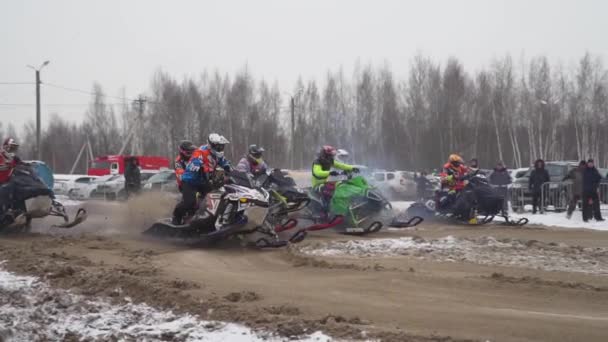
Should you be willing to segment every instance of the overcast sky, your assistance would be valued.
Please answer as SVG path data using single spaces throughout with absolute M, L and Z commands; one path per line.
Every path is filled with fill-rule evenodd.
M 86 0 L 63 1 L 1 0 L 0 5 L 0 82 L 34 82 L 34 73 L 25 64 L 39 65 L 46 60 L 52 61 L 42 72 L 43 82 L 79 89 L 90 90 L 94 81 L 100 82 L 108 95 L 121 95 L 120 90 L 124 87 L 129 98 L 147 92 L 152 74 L 160 67 L 180 79 L 183 75 L 194 75 L 206 68 L 232 73 L 247 64 L 256 77 L 279 82 L 282 88 L 289 90 L 299 75 L 321 79 L 328 69 L 337 70 L 341 65 L 349 75 L 356 60 L 380 65 L 386 61 L 400 76 L 406 73 L 412 56 L 419 52 L 432 57 L 437 61 L 444 61 L 450 56 L 457 56 L 471 72 L 489 64 L 492 58 L 511 53 L 514 57 L 546 55 L 553 61 L 570 66 L 587 51 L 606 59 L 608 55 L 608 1 L 506 0 L 387 1 L 275 0 L 170 1 Z M 25 121 L 35 119 L 35 106 L 6 106 L 1 104 L 35 104 L 34 85 L 0 85 L 0 123 L 14 122 L 19 129 Z M 70 120 L 81 120 L 89 99 L 87 95 L 44 86 L 42 90 L 43 117 L 55 111 Z

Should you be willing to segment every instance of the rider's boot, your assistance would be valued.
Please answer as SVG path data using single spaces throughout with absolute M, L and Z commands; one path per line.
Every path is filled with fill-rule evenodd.
M 14 215 L 9 211 L 6 212 L 0 215 L 0 225 L 5 226 L 3 225 L 8 225 L 13 223 L 15 219 Z

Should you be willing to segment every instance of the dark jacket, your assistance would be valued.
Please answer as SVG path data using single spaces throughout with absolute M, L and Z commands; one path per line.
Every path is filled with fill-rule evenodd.
M 498 186 L 506 186 L 512 183 L 512 179 L 511 176 L 506 168 L 500 169 L 495 168 L 493 172 L 491 174 L 489 178 L 489 180 L 490 184 Z
M 419 195 L 424 194 L 427 188 L 428 187 L 432 186 L 432 184 L 426 177 L 426 176 L 419 175 L 415 175 L 415 179 L 417 192 Z
M 572 180 L 572 194 L 575 195 L 582 195 L 583 189 L 583 170 L 579 168 L 573 168 L 567 175 L 563 180 Z
M 543 167 L 541 168 L 536 168 L 531 172 L 529 180 L 529 190 L 538 193 L 542 191 L 542 185 L 545 183 L 550 181 L 550 177 L 548 171 Z
M 591 168 L 587 167 L 583 173 L 583 193 L 592 193 L 597 192 L 600 182 L 602 178 L 598 171 L 595 167 Z
M 130 186 L 135 188 L 139 188 L 141 184 L 141 174 L 139 169 L 136 165 L 130 164 L 128 164 L 125 169 L 125 186 Z

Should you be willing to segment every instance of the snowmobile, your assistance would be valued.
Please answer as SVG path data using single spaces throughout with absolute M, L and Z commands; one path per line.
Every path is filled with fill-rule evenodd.
M 275 231 L 278 233 L 297 227 L 298 223 L 297 219 L 290 217 L 290 214 L 300 211 L 309 205 L 311 201 L 306 192 L 298 188 L 293 178 L 287 176 L 287 173 L 279 169 L 273 169 L 254 177 L 254 181 L 255 185 L 267 190 L 270 195 L 270 201 L 269 212 L 267 218 L 271 224 L 275 226 Z
M 392 205 L 376 188 L 368 184 L 364 177 L 360 176 L 353 177 L 353 173 L 349 171 L 343 171 L 341 175 L 346 176 L 346 180 L 335 182 L 327 182 L 325 188 L 329 193 L 320 193 L 312 189 L 307 193 L 312 202 L 304 209 L 300 218 L 312 221 L 314 224 L 305 229 L 309 231 L 321 230 L 335 228 L 343 234 L 356 235 L 364 235 L 377 232 L 384 226 L 388 214 L 392 215 Z M 416 226 L 422 222 L 423 218 L 414 216 L 409 218 L 394 218 L 390 225 L 401 228 Z
M 87 212 L 80 207 L 73 221 L 70 221 L 64 206 L 54 199 L 54 194 L 50 187 L 37 175 L 35 168 L 47 167 L 42 164 L 38 165 L 20 164 L 14 170 L 11 178 L 8 183 L 4 185 L 8 190 L 10 200 L 10 204 L 2 210 L 0 217 L 0 232 L 29 232 L 31 229 L 31 224 L 33 219 L 49 216 L 55 216 L 63 218 L 64 222 L 53 226 L 60 228 L 71 228 L 85 221 L 87 217 Z
M 466 184 L 463 190 L 453 196 L 444 191 L 440 190 L 436 191 L 434 198 L 429 198 L 422 201 L 413 203 L 404 213 L 408 216 L 414 215 L 422 217 L 427 220 L 436 219 L 462 224 L 475 225 L 483 225 L 492 222 L 498 217 L 504 219 L 503 224 L 511 226 L 522 226 L 528 223 L 528 218 L 521 218 L 517 220 L 512 220 L 509 216 L 502 213 L 503 203 L 504 199 L 497 192 L 488 182 L 486 176 L 478 171 L 466 175 L 463 180 Z
M 289 242 L 294 243 L 302 241 L 307 233 L 303 231 L 297 231 L 289 240 L 283 240 L 279 238 L 269 220 L 267 211 L 261 225 L 251 228 L 247 228 L 248 218 L 245 213 L 247 209 L 255 206 L 265 208 L 269 207 L 269 193 L 262 188 L 253 186 L 252 175 L 234 170 L 227 176 L 221 168 L 212 173 L 210 183 L 214 190 L 208 193 L 205 199 L 204 205 L 200 205 L 200 197 L 198 209 L 192 214 L 186 217 L 183 225 L 173 225 L 171 217 L 156 222 L 143 233 L 147 235 L 176 239 L 193 246 L 202 245 L 210 245 L 234 237 L 241 237 L 248 243 L 260 248 L 274 248 L 286 246 Z

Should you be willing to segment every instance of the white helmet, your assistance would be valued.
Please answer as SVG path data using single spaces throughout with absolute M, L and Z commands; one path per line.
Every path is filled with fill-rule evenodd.
M 211 151 L 213 155 L 219 158 L 224 156 L 224 149 L 226 144 L 229 144 L 229 142 L 225 137 L 221 135 L 216 133 L 213 133 L 209 135 L 208 139 L 208 143 Z

